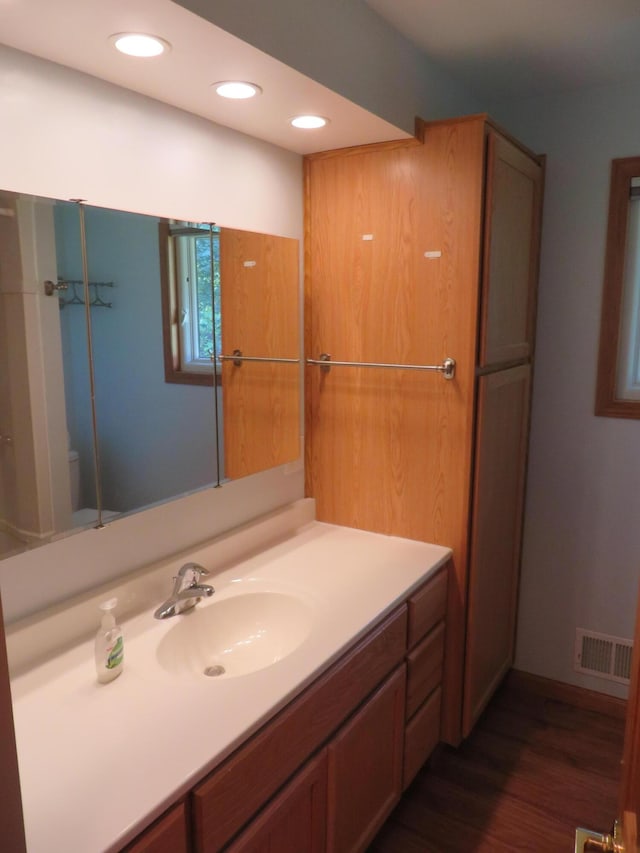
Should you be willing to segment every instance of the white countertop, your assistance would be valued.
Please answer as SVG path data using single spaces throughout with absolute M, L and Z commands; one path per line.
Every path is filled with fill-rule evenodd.
M 209 678 L 186 672 L 177 676 L 163 669 L 155 655 L 160 641 L 185 616 L 156 621 L 151 607 L 121 621 L 125 636 L 125 667 L 121 676 L 105 686 L 96 683 L 92 639 L 86 639 L 46 660 L 32 665 L 11 681 L 28 853 L 93 853 L 118 850 L 321 673 L 362 634 L 448 559 L 451 552 L 447 548 L 310 521 L 297 526 L 279 541 L 219 571 L 212 567 L 219 545 L 215 542 L 194 552 L 194 559 L 211 569 L 215 595 L 196 606 L 203 609 L 241 591 L 288 591 L 303 599 L 311 610 L 313 627 L 307 639 L 293 653 L 265 669 L 240 677 Z M 16 656 L 23 639 L 19 630 L 9 640 L 9 651 Z M 166 596 L 171 592 L 172 580 L 167 566 L 161 574 Z

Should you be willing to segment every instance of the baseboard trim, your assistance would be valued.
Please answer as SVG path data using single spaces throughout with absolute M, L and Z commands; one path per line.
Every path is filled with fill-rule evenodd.
M 528 673 L 513 668 L 507 675 L 507 681 L 510 687 L 518 691 L 531 693 L 568 704 L 578 708 L 603 714 L 619 719 L 625 719 L 627 708 L 627 700 Z

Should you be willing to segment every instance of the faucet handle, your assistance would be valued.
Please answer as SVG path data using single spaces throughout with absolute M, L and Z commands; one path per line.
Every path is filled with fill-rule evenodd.
M 185 577 L 186 574 L 190 572 L 193 574 L 195 580 L 199 579 L 199 578 L 211 574 L 208 570 L 201 565 L 193 562 L 188 562 L 181 567 L 178 572 L 178 577 Z

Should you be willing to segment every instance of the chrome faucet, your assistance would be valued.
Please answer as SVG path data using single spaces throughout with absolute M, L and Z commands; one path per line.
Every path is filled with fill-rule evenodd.
M 174 588 L 171 595 L 154 613 L 154 617 L 158 619 L 164 619 L 184 612 L 194 607 L 202 597 L 209 597 L 215 593 L 213 586 L 200 583 L 201 577 L 209 575 L 209 571 L 197 563 L 190 562 L 183 565 L 174 578 Z

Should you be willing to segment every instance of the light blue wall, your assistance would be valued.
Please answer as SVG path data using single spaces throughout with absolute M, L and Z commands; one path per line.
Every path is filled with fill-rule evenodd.
M 94 307 L 91 312 L 103 502 L 104 508 L 125 512 L 210 484 L 215 480 L 215 428 L 213 388 L 165 383 L 164 378 L 158 230 L 158 218 L 109 210 L 86 207 L 87 254 L 91 281 L 113 281 L 116 287 L 100 289 L 102 300 L 112 302 L 113 308 Z M 81 454 L 84 506 L 96 506 L 91 500 L 93 484 L 91 450 L 91 430 L 84 330 L 84 309 L 80 306 L 68 306 L 61 312 L 65 345 L 65 377 L 68 381 L 69 422 L 72 444 Z M 77 211 L 66 204 L 55 213 L 60 272 L 80 279 Z
M 362 0 L 273 0 L 269 3 L 262 0 L 215 0 L 178 0 L 179 4 L 285 63 L 409 133 L 413 133 L 415 116 L 430 120 L 480 111 L 480 105 L 467 88 L 454 80 L 407 39 L 389 25 Z
M 594 405 L 611 158 L 640 155 L 640 117 L 637 86 L 617 86 L 493 105 L 496 118 L 536 151 L 547 153 L 547 163 L 528 489 L 526 508 L 517 664 L 523 670 L 609 692 L 621 692 L 608 681 L 578 676 L 572 669 L 573 644 L 576 626 L 626 638 L 632 638 L 640 564 L 640 421 L 595 417 Z

